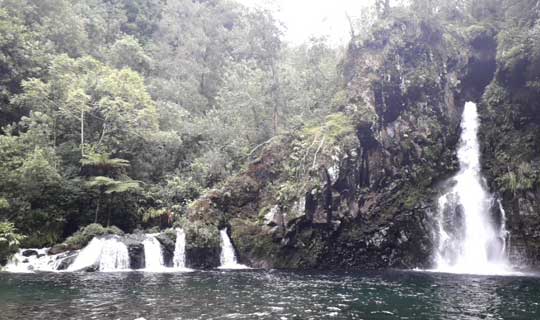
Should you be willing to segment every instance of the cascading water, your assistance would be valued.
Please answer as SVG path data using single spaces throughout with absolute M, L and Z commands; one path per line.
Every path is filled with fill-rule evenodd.
M 72 265 L 69 266 L 68 271 L 76 271 L 91 267 L 96 267 L 100 271 L 116 271 L 129 269 L 130 260 L 127 246 L 116 237 L 98 238 L 97 237 L 92 239 L 90 243 L 83 249 L 82 249 Z
M 221 264 L 220 269 L 248 269 L 249 267 L 238 263 L 232 243 L 227 233 L 227 229 L 222 229 L 224 230 L 220 230 L 221 242 L 221 253 L 220 260 Z
M 490 211 L 493 201 L 491 196 L 483 186 L 480 163 L 480 150 L 477 135 L 479 123 L 476 104 L 469 102 L 465 106 L 461 123 L 462 131 L 458 154 L 460 169 L 457 175 L 451 179 L 454 184 L 450 190 L 439 198 L 438 227 L 438 244 L 435 255 L 436 271 L 455 273 L 486 274 L 503 274 L 511 271 L 507 264 L 504 250 L 506 234 L 503 218 L 500 228 L 496 228 L 490 216 Z
M 124 270 L 129 269 L 130 260 L 128 251 L 127 246 L 116 238 L 106 239 L 104 244 L 100 259 L 99 268 L 100 271 L 111 271 Z
M 155 235 L 149 234 L 143 242 L 144 251 L 145 257 L 145 270 L 158 272 L 164 270 L 165 266 L 162 248 L 161 243 L 156 239 Z
M 64 261 L 73 255 L 69 253 L 62 253 L 54 255 L 48 255 L 48 248 L 44 248 L 42 249 L 22 249 L 12 257 L 4 269 L 4 271 L 19 273 L 39 271 L 44 271 L 51 272 L 59 270 Z
M 176 238 L 174 254 L 173 259 L 173 264 L 174 268 L 179 269 L 187 269 L 186 266 L 185 250 L 186 242 L 186 238 L 185 233 L 182 229 L 178 228 L 177 230 L 176 228 Z

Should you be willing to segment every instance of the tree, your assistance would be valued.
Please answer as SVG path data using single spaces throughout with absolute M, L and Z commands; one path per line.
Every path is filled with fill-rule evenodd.
M 122 180 L 113 178 L 116 177 L 120 177 L 123 173 L 123 169 L 129 166 L 129 161 L 117 158 L 110 158 L 110 155 L 105 153 L 92 153 L 85 155 L 81 162 L 82 166 L 89 171 L 87 174 L 94 175 L 84 184 L 89 188 L 97 191 L 98 195 L 96 201 L 96 205 L 94 223 L 98 223 L 98 217 L 101 203 L 103 203 L 104 198 L 107 194 L 111 197 L 109 199 L 111 203 L 114 194 L 137 190 L 139 187 L 139 182 L 131 180 L 124 176 Z M 108 215 L 107 218 L 107 226 L 110 226 L 110 208 L 107 208 Z

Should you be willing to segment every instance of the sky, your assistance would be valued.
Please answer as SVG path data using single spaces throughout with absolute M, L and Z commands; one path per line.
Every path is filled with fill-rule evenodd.
M 359 17 L 361 13 L 368 5 L 372 3 L 372 0 L 237 0 L 238 2 L 251 7 L 261 7 L 272 11 L 277 19 L 285 25 L 285 40 L 295 44 L 301 43 L 313 36 L 327 36 L 330 42 L 338 45 L 346 43 L 350 38 L 350 29 L 346 14 L 353 18 Z

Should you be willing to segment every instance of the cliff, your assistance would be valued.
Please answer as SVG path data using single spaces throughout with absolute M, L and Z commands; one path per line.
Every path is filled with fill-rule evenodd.
M 444 26 L 432 21 L 419 20 L 397 10 L 392 15 L 379 21 L 368 36 L 352 41 L 342 68 L 347 84 L 348 102 L 323 122 L 275 138 L 266 145 L 243 173 L 230 179 L 192 204 L 187 219 L 204 226 L 201 230 L 214 236 L 217 229 L 227 227 L 236 246 L 240 261 L 256 267 L 291 268 L 371 268 L 392 267 L 401 268 L 426 267 L 430 265 L 433 239 L 430 216 L 436 211 L 435 200 L 439 184 L 457 169 L 455 150 L 459 137 L 459 120 L 465 100 L 479 101 L 486 85 L 492 81 L 496 66 L 496 31 L 486 26 Z M 201 253 L 212 252 L 210 241 L 203 241 L 199 248 Z

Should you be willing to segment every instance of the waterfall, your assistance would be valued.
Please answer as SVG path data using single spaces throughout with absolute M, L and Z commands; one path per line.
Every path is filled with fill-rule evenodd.
M 186 238 L 185 233 L 182 229 L 178 228 L 176 230 L 176 238 L 174 254 L 173 259 L 173 264 L 174 268 L 181 269 L 186 269 L 186 261 L 185 254 Z
M 124 270 L 129 269 L 130 261 L 127 246 L 123 243 L 117 238 L 113 238 L 105 240 L 103 248 L 100 259 L 99 268 L 100 271 L 109 271 Z
M 145 261 L 145 271 L 162 271 L 165 267 L 164 259 L 161 244 L 154 235 L 148 234 L 143 242 Z
M 465 105 L 461 125 L 462 131 L 458 154 L 460 170 L 451 180 L 453 186 L 439 198 L 437 219 L 438 233 L 438 243 L 435 254 L 436 271 L 444 272 L 481 274 L 497 274 L 509 272 L 504 253 L 504 243 L 501 239 L 501 230 L 506 227 L 496 228 L 490 216 L 490 209 L 493 202 L 492 197 L 485 189 L 480 165 L 480 150 L 477 136 L 479 123 L 476 104 L 469 102 Z
M 118 237 L 114 236 L 113 237 L 101 238 L 94 237 L 89 244 L 83 249 L 82 249 L 72 265 L 69 266 L 68 271 L 76 271 L 91 267 L 96 267 L 100 271 L 116 271 L 129 269 L 130 261 L 127 246 L 120 241 Z
M 221 264 L 220 269 L 245 269 L 250 268 L 244 265 L 238 263 L 232 243 L 227 233 L 227 229 L 222 229 L 224 230 L 220 230 L 221 242 L 221 253 L 220 260 Z

